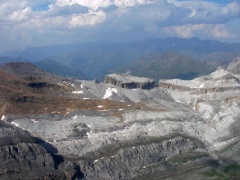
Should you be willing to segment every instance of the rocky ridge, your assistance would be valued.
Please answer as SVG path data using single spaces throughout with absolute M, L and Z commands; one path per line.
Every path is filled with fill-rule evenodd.
M 146 78 L 142 77 L 142 78 L 134 76 L 133 76 L 126 74 L 110 74 L 105 76 L 105 80 L 104 81 L 105 83 L 115 85 L 122 88 L 134 89 L 138 88 L 145 89 L 150 89 L 154 88 L 155 84 L 155 82 L 154 80 L 150 78 Z

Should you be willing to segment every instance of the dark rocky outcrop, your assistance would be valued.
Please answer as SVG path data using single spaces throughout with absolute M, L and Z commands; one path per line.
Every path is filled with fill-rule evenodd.
M 66 178 L 70 179 L 77 174 L 76 168 L 73 166 L 64 166 L 60 169 L 57 168 L 60 162 L 60 156 L 54 155 L 50 152 L 42 145 L 43 141 L 40 141 L 32 136 L 27 132 L 15 127 L 8 125 L 3 122 L 0 122 L 0 179 L 66 179 Z
M 109 84 L 116 85 L 123 88 L 132 89 L 138 88 L 145 89 L 150 89 L 154 88 L 155 84 L 155 81 L 153 79 L 149 78 L 138 77 L 125 74 L 110 74 L 105 76 L 105 80 L 104 82 Z

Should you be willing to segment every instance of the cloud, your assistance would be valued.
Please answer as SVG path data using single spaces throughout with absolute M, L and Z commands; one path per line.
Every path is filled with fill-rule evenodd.
M 213 28 L 211 32 L 213 36 L 213 37 L 220 38 L 227 38 L 234 37 L 234 35 L 230 33 L 230 32 L 226 30 L 222 24 L 218 24 L 220 25 L 217 25 Z
M 31 7 L 27 7 L 21 10 L 14 11 L 13 13 L 8 16 L 9 19 L 13 21 L 21 21 L 27 19 L 29 15 L 30 15 L 32 11 Z
M 97 10 L 99 8 L 106 8 L 112 5 L 112 2 L 109 0 L 57 0 L 56 5 L 59 6 L 70 6 L 76 4 L 81 5 L 79 6 L 83 6 L 93 10 Z
M 163 32 L 168 35 L 171 36 L 175 35 L 176 36 L 183 38 L 191 38 L 197 36 L 202 36 L 205 34 L 206 34 L 210 37 L 218 38 L 223 39 L 229 38 L 235 36 L 229 32 L 222 24 L 211 24 L 213 25 L 205 24 L 189 24 L 187 25 L 183 25 L 167 27 L 163 28 Z
M 153 3 L 153 0 L 57 0 L 56 5 L 59 6 L 70 6 L 76 4 L 87 7 L 92 10 L 96 10 L 100 8 L 107 8 L 111 6 L 124 7 L 131 7 L 139 5 L 143 5 L 151 3 Z
M 104 11 L 100 11 L 98 12 L 90 12 L 85 14 L 77 15 L 73 15 L 73 16 L 70 22 L 69 23 L 69 27 L 71 28 L 80 27 L 78 26 L 93 25 L 98 24 L 102 22 L 106 19 L 106 13 L 102 12 Z
M 167 27 L 163 28 L 163 30 L 166 34 L 173 35 L 175 34 L 176 35 L 179 37 L 184 38 L 189 38 L 193 37 L 195 32 L 197 31 L 201 31 L 207 26 L 203 24 L 199 24 L 191 25 L 193 24 L 189 25 L 189 24 L 187 25 L 183 25 Z
M 225 23 L 231 21 L 231 20 L 236 18 L 240 18 L 240 3 L 236 2 L 232 2 L 228 4 L 225 6 L 212 2 L 204 1 L 170 1 L 177 7 L 182 8 L 189 12 L 188 16 L 181 20 L 184 23 L 199 24 L 203 23 L 210 24 L 216 24 Z

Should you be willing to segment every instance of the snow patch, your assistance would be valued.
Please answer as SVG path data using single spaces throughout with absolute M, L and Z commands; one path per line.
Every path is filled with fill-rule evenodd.
M 204 88 L 205 84 L 204 83 L 201 85 L 200 86 L 199 88 Z
M 131 105 L 126 105 L 129 107 L 131 107 Z
M 125 109 L 118 109 L 119 111 L 123 111 Z
M 93 163 L 99 162 L 98 161 L 98 159 L 96 159 Z
M 77 115 L 76 115 L 72 118 L 75 119 L 77 118 Z
M 83 100 L 87 100 L 91 98 L 83 98 Z
M 58 85 L 65 86 L 61 83 L 57 82 Z
M 85 85 L 81 84 L 81 88 L 84 88 L 84 86 Z
M 87 138 L 91 138 L 91 136 L 89 132 L 86 133 L 87 137 Z
M 116 88 L 112 88 L 108 87 L 106 91 L 104 97 L 103 95 L 103 99 L 106 99 L 112 96 L 113 94 L 118 92 Z
M 87 124 L 86 123 L 87 127 L 91 128 L 91 126 Z
M 20 126 L 15 122 L 11 122 L 11 124 L 17 127 Z
M 4 114 L 1 119 L 2 120 L 4 120 L 6 116 Z
M 36 123 L 39 122 L 34 119 L 31 119 L 32 122 Z
M 78 94 L 84 94 L 84 92 L 82 91 L 74 91 L 71 93 Z
M 103 105 L 98 105 L 97 107 L 99 108 L 103 108 Z

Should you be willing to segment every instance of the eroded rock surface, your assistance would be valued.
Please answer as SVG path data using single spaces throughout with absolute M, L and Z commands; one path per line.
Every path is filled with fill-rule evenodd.
M 154 88 L 155 84 L 155 81 L 153 79 L 149 78 L 137 77 L 125 74 L 109 74 L 105 76 L 105 78 L 104 82 L 110 84 L 115 85 L 119 87 L 130 89 L 134 89 L 138 88 L 145 89 L 150 89 Z

